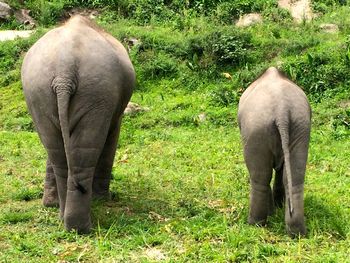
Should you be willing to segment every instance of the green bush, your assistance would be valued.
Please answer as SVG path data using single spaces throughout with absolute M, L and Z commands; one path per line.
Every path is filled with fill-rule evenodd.
M 312 8 L 313 8 L 315 12 L 326 13 L 329 8 L 336 6 L 342 5 L 346 5 L 348 2 L 348 0 L 313 0 L 312 3 Z
M 65 7 L 67 7 L 67 3 L 63 1 L 59 0 L 43 1 L 45 0 L 32 0 L 25 4 L 27 9 L 31 10 L 33 16 L 40 24 L 45 25 L 52 25 L 56 23 L 62 15 L 64 11 Z
M 239 95 L 237 91 L 233 89 L 233 85 L 226 86 L 228 85 L 220 85 L 210 93 L 211 101 L 213 105 L 223 106 L 228 107 L 226 106 L 232 105 L 238 102 L 239 100 Z
M 167 77 L 171 77 L 175 75 L 178 71 L 178 63 L 176 60 L 166 53 L 161 51 L 160 52 L 148 51 L 149 52 L 144 52 L 142 56 L 142 60 L 140 65 L 142 77 L 145 79 L 150 79 Z
M 347 45 L 335 46 L 325 45 L 310 49 L 306 54 L 292 58 L 290 56 L 283 66 L 284 71 L 299 85 L 304 88 L 305 92 L 315 99 L 318 100 L 326 94 L 331 95 L 333 93 L 346 90 L 350 84 L 348 77 L 350 73 L 349 47 Z
M 127 0 L 84 0 L 68 0 L 65 4 L 71 7 L 81 6 L 90 7 L 109 7 L 107 6 L 114 7 L 124 6 L 127 4 Z
M 349 137 L 350 137 L 350 108 L 343 110 L 333 118 L 332 123 L 333 132 L 332 135 L 337 139 L 343 139 Z
M 270 8 L 265 9 L 262 11 L 262 15 L 269 20 L 273 22 L 282 23 L 287 23 L 293 21 L 293 19 L 289 11 L 288 10 L 276 7 L 272 7 Z
M 255 12 L 262 12 L 262 11 L 272 7 L 277 6 L 275 1 L 271 0 L 265 1 L 267 0 L 243 0 L 239 1 L 215 1 L 216 3 L 214 12 L 212 12 L 214 16 L 216 16 L 218 20 L 220 20 L 226 23 L 230 23 L 233 19 L 237 19 L 241 15 L 248 13 Z
M 209 41 L 212 46 L 212 52 L 218 64 L 223 64 L 235 66 L 243 65 L 244 63 L 248 61 L 250 49 L 252 48 L 251 40 L 251 36 L 250 34 L 238 31 L 231 31 L 233 32 L 218 33 L 214 33 Z

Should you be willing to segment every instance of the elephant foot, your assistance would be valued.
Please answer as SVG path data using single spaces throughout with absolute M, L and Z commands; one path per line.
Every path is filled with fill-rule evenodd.
M 267 222 L 267 218 L 254 218 L 251 216 L 249 216 L 248 220 L 248 224 L 253 225 L 259 226 L 263 227 L 261 226 L 266 226 Z
M 68 231 L 75 231 L 79 234 L 89 234 L 91 231 L 92 225 L 90 217 L 89 219 L 85 224 L 81 224 L 81 222 L 77 222 L 76 220 L 70 220 L 67 218 L 65 218 L 64 223 L 65 229 Z
M 290 213 L 289 204 L 289 202 L 285 202 L 285 220 L 287 233 L 292 237 L 305 236 L 307 231 L 306 231 L 304 211 L 303 188 L 303 184 L 299 184 L 301 185 L 293 186 L 292 191 L 293 197 L 292 195 L 293 207 L 294 208 L 292 213 Z M 288 198 L 287 195 L 286 198 Z
M 262 226 L 266 225 L 267 219 L 268 216 L 273 214 L 274 208 L 271 187 L 268 185 L 260 185 L 252 183 L 250 195 L 250 205 L 248 223 L 252 225 L 258 225 Z
M 304 222 L 294 222 L 286 225 L 286 230 L 289 236 L 293 238 L 300 236 L 305 236 L 307 233 L 306 229 L 305 224 Z
M 79 234 L 86 234 L 90 233 L 92 225 L 91 220 L 91 208 L 90 210 L 92 193 L 90 186 L 90 190 L 86 185 L 90 182 L 85 182 L 85 189 L 88 189 L 88 192 L 84 193 L 75 188 L 73 184 L 68 185 L 66 204 L 64 212 L 64 223 L 65 229 L 69 231 L 74 230 Z M 83 181 L 79 182 L 82 183 Z
M 59 203 L 57 189 L 56 187 L 51 187 L 49 188 L 45 187 L 42 201 L 44 206 L 47 207 L 58 207 L 59 205 Z

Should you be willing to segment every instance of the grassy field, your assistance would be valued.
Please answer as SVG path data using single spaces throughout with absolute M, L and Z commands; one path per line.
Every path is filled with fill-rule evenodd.
M 87 236 L 66 232 L 58 217 L 58 208 L 44 208 L 41 203 L 46 155 L 27 112 L 21 88 L 19 70 L 23 54 L 47 29 L 41 27 L 31 39 L 0 43 L 0 208 L 0 262 L 284 262 L 350 262 L 350 139 L 349 123 L 350 115 L 350 65 L 346 54 L 350 53 L 350 6 L 327 8 L 327 13 L 309 24 L 296 25 L 274 9 L 266 15 L 266 23 L 242 30 L 233 30 L 231 25 L 222 25 L 204 16 L 187 16 L 181 28 L 173 20 L 164 24 L 155 21 L 143 26 L 133 20 L 116 19 L 109 9 L 99 20 L 99 24 L 121 40 L 132 37 L 139 39 L 143 44 L 132 48 L 130 53 L 138 76 L 138 85 L 131 100 L 150 110 L 125 117 L 113 170 L 112 192 L 114 197 L 108 203 L 93 203 L 93 232 Z M 305 212 L 308 234 L 305 238 L 292 239 L 287 236 L 284 227 L 284 212 L 281 208 L 269 219 L 266 228 L 247 225 L 249 189 L 249 178 L 244 162 L 236 118 L 238 97 L 261 70 L 270 65 L 280 65 L 290 77 L 305 89 L 310 99 L 313 111 L 312 131 L 305 187 Z M 319 31 L 319 24 L 334 21 L 341 30 L 335 34 L 327 34 Z

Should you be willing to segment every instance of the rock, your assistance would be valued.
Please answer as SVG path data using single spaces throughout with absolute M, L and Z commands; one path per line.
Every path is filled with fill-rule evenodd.
M 222 76 L 229 80 L 232 80 L 232 78 L 231 74 L 227 72 L 224 72 L 223 71 Z
M 11 7 L 7 4 L 3 2 L 0 2 L 0 19 L 4 20 L 8 20 L 13 14 L 13 11 Z
M 309 21 L 313 19 L 315 16 L 311 8 L 310 0 L 279 0 L 278 2 L 278 6 L 285 9 L 289 10 L 292 16 L 296 22 L 300 23 L 305 20 L 305 21 Z
M 30 16 L 30 12 L 32 11 L 25 9 L 22 9 L 14 11 L 14 15 L 17 21 L 20 23 L 30 27 L 30 28 L 34 28 L 36 24 L 34 19 Z
M 236 22 L 236 26 L 241 27 L 246 27 L 259 23 L 263 22 L 261 21 L 263 20 L 261 15 L 257 13 L 251 13 L 240 17 L 240 19 Z
M 319 26 L 322 31 L 328 33 L 335 33 L 339 32 L 339 28 L 338 25 L 334 24 L 330 24 L 332 23 L 328 24 L 322 24 Z
M 136 46 L 140 47 L 142 43 L 139 39 L 135 38 L 125 38 L 124 41 L 125 44 L 126 42 L 128 52 L 130 53 L 130 52 L 132 48 L 132 47 Z
M 202 113 L 198 115 L 198 121 L 201 123 L 205 121 L 207 117 L 205 113 Z
M 125 39 L 125 40 L 128 45 L 128 46 L 132 47 L 134 46 L 142 44 L 140 43 L 142 42 L 138 39 L 134 38 L 128 38 L 130 39 Z
M 129 102 L 125 110 L 124 109 L 124 114 L 126 115 L 130 115 L 141 112 L 145 111 L 149 111 L 149 108 L 145 107 L 141 107 L 141 106 L 135 103 L 131 102 Z
M 7 30 L 3 31 L 0 31 L 0 41 L 15 40 L 13 39 L 20 38 L 26 38 L 30 36 L 34 31 L 32 30 L 19 31 L 13 30 Z

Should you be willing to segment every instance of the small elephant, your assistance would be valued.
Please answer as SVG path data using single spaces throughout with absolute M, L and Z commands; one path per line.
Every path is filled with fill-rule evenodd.
M 45 181 L 43 203 L 47 206 L 55 205 L 58 201 L 60 209 L 60 216 L 64 221 L 65 228 L 69 230 L 73 229 L 80 233 L 86 233 L 91 230 L 90 205 L 92 197 L 108 197 L 110 179 L 123 112 L 131 96 L 135 83 L 135 73 L 131 62 L 125 49 L 122 44 L 94 24 L 87 18 L 80 16 L 74 16 L 62 26 L 48 32 L 31 47 L 24 59 L 21 72 L 22 83 L 27 105 L 40 138 L 48 154 L 47 169 Z
M 311 109 L 306 96 L 301 89 L 276 68 L 270 67 L 261 76 L 246 89 L 239 101 L 238 120 L 244 151 L 244 158 L 249 171 L 251 188 L 250 193 L 250 206 L 248 224 L 266 224 L 267 216 L 273 214 L 274 206 L 281 207 L 285 199 L 285 218 L 287 233 L 292 236 L 306 234 L 304 214 L 304 181 L 308 152 L 311 124 Z M 273 168 L 275 172 L 273 192 L 270 186 Z

